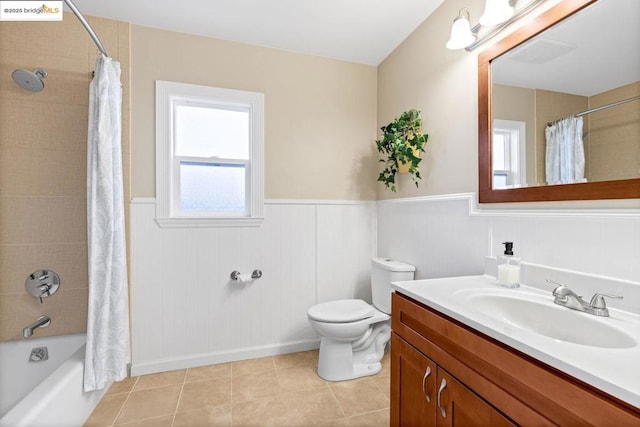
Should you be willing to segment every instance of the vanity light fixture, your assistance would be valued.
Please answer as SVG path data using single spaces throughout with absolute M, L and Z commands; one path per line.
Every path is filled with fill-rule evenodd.
M 477 36 L 472 33 L 469 17 L 469 12 L 465 9 L 461 9 L 452 26 L 450 38 L 446 45 L 447 48 L 453 50 L 465 48 L 475 42 Z
M 509 0 L 486 0 L 484 12 L 481 16 L 479 20 L 480 25 L 485 26 L 493 26 L 501 23 L 507 20 L 513 16 L 515 12 L 514 7 L 510 4 Z
M 471 28 L 469 13 L 467 9 L 461 9 L 452 26 L 450 38 L 446 45 L 447 48 L 453 50 L 465 48 L 467 51 L 471 51 L 493 37 L 509 25 L 522 17 L 546 0 L 531 0 L 520 9 L 516 10 L 513 5 L 518 0 L 486 0 L 484 12 L 477 25 Z M 478 37 L 479 32 L 481 27 L 490 27 L 487 32 Z

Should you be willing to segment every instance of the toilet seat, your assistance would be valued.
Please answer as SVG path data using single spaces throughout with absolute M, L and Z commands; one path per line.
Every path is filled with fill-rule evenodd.
M 347 323 L 361 320 L 372 317 L 376 311 L 371 305 L 360 299 L 344 299 L 318 304 L 312 307 L 308 311 L 308 315 L 310 319 L 321 322 L 332 323 Z

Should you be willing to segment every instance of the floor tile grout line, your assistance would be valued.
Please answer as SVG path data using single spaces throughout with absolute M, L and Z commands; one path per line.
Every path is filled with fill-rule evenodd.
M 380 412 L 386 411 L 390 411 L 390 409 L 388 406 L 387 408 L 383 408 L 374 410 L 372 411 L 356 414 L 348 416 L 344 416 L 347 420 L 362 416 L 368 415 Z
M 287 365 L 278 367 L 274 356 L 268 356 L 271 368 L 267 369 L 261 369 L 254 371 L 249 371 L 242 374 L 238 372 L 234 374 L 233 363 L 229 368 L 229 374 L 225 377 L 213 377 L 202 378 L 196 381 L 206 381 L 214 379 L 230 378 L 229 388 L 230 390 L 230 411 L 229 416 L 233 425 L 234 392 L 233 379 L 234 378 L 270 371 L 274 371 L 276 377 L 278 388 L 278 393 L 272 396 L 282 398 L 286 392 L 282 384 L 282 376 L 286 369 L 301 369 L 312 368 L 318 364 L 311 351 L 307 351 L 313 360 L 309 360 L 305 359 L 291 366 Z M 347 416 L 345 409 L 338 399 L 334 389 L 329 381 L 323 381 L 323 386 L 328 387 L 335 403 L 337 403 L 342 415 L 339 419 L 343 419 L 348 420 L 357 417 L 390 410 L 389 406 Z M 170 386 L 171 384 L 165 384 L 147 389 L 135 390 L 136 386 L 140 381 L 141 376 L 137 376 L 126 397 L 119 409 L 111 425 L 112 427 L 118 426 L 117 421 L 124 411 L 125 407 L 130 400 L 134 392 L 141 391 Z M 171 426 L 175 424 L 176 419 L 181 400 L 184 394 L 184 390 L 190 369 L 185 369 L 181 383 L 172 383 L 181 386 L 179 394 L 173 413 L 164 415 L 162 417 L 172 415 Z M 374 389 L 385 396 L 385 390 L 381 381 L 374 381 L 377 376 L 390 377 L 390 372 L 382 372 L 368 377 L 374 385 Z M 148 418 L 149 420 L 161 417 L 159 415 Z M 388 404 L 389 398 L 384 396 Z M 250 399 L 245 401 L 248 402 L 255 399 Z M 145 421 L 148 419 L 135 421 Z M 297 390 L 291 390 L 293 393 Z M 317 369 L 315 373 L 317 376 Z
M 333 389 L 329 383 L 327 381 L 327 385 L 335 401 L 342 412 L 344 418 L 347 418 L 346 413 L 344 409 L 337 398 Z
M 187 374 L 187 372 L 185 372 L 185 376 L 183 382 L 181 386 L 181 389 L 177 400 L 175 409 L 172 415 L 174 415 L 172 417 L 171 426 L 173 427 L 180 403 L 183 393 L 186 382 Z
M 127 396 L 120 407 L 118 411 L 111 424 L 111 427 L 115 425 L 123 410 L 130 397 L 133 392 L 133 390 L 138 381 L 139 377 L 137 377 L 136 380 L 127 394 Z
M 169 414 L 164 414 L 166 415 L 161 415 L 150 417 L 152 418 L 147 418 L 139 420 L 131 421 L 126 423 L 114 425 L 113 427 L 125 427 L 149 421 L 156 420 L 169 416 Z

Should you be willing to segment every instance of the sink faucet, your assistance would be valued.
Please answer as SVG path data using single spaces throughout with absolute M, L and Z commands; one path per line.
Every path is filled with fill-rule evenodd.
M 23 336 L 26 338 L 32 337 L 34 330 L 40 327 L 47 327 L 50 325 L 51 321 L 50 317 L 46 316 L 41 316 L 34 322 L 23 329 Z
M 607 317 L 609 316 L 609 312 L 605 302 L 604 297 L 622 299 L 623 297 L 619 295 L 614 295 L 598 293 L 594 294 L 589 303 L 584 300 L 569 288 L 560 283 L 547 279 L 547 282 L 558 285 L 553 291 L 552 293 L 555 298 L 554 303 L 571 309 L 588 313 L 594 315 Z

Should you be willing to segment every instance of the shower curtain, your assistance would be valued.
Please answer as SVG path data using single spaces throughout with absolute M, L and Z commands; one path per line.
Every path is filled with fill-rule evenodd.
M 580 182 L 586 182 L 584 175 L 585 159 L 582 136 L 583 134 L 583 121 L 582 117 L 570 117 L 561 120 L 554 124 L 547 126 L 545 130 L 546 144 L 546 182 L 549 184 L 564 184 Z
M 129 354 L 128 286 L 127 279 L 121 140 L 121 118 L 122 90 L 120 80 L 120 64 L 108 57 L 101 57 L 96 61 L 95 76 L 90 85 L 87 166 L 87 205 L 89 294 L 86 353 L 84 376 L 84 391 L 104 388 L 110 382 L 126 378 Z

